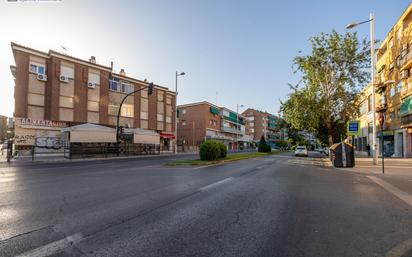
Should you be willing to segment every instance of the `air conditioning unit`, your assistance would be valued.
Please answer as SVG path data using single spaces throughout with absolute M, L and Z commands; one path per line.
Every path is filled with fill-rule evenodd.
M 67 82 L 69 82 L 69 78 L 67 76 L 61 75 L 59 78 L 61 82 L 69 83 Z
M 401 71 L 400 75 L 401 79 L 407 79 L 409 76 L 409 70 L 404 70 L 402 71 Z
M 38 80 L 43 81 L 47 81 L 47 76 L 43 74 L 38 74 L 37 77 Z
M 87 82 L 89 83 L 87 84 L 88 88 L 93 88 L 93 90 L 96 86 L 96 84 L 91 82 Z

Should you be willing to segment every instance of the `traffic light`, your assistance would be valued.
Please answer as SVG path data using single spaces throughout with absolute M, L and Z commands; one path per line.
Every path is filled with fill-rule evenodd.
M 148 84 L 148 95 L 151 95 L 153 92 L 153 85 L 154 87 L 153 82 L 152 82 Z

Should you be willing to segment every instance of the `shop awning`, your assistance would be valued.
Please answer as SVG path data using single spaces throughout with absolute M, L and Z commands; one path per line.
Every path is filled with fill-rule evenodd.
M 116 136 L 115 129 L 113 128 L 98 125 L 94 124 L 87 123 L 78 125 L 61 129 L 61 132 L 70 132 L 70 142 L 73 143 L 112 143 L 116 142 Z
M 135 143 L 144 144 L 160 144 L 160 137 L 158 133 L 152 130 L 143 129 L 139 128 L 134 128 L 136 129 L 126 129 L 125 131 L 129 133 L 133 133 L 134 134 L 133 138 L 133 142 Z
M 174 134 L 166 133 L 160 133 L 160 137 L 162 138 L 175 139 L 175 135 Z
M 402 101 L 402 103 L 400 107 L 400 116 L 402 117 L 407 115 L 412 114 L 412 96 L 410 96 L 406 98 Z

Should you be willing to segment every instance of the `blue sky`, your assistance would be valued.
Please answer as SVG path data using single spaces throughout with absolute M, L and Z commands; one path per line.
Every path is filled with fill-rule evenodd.
M 371 11 L 376 15 L 376 39 L 383 39 L 410 2 L 403 0 L 296 1 L 208 0 L 190 0 L 104 1 L 66 0 L 50 3 L 25 2 L 9 3 L 5 0 L 0 1 L 0 114 L 11 116 L 14 108 L 13 91 L 14 82 L 8 66 L 14 63 L 10 46 L 11 41 L 45 51 L 52 49 L 60 51 L 60 44 L 68 48 L 68 54 L 85 59 L 95 55 L 98 63 L 109 66 L 112 60 L 116 71 L 125 68 L 127 75 L 140 79 L 144 78 L 174 90 L 174 74 L 176 70 L 185 71 L 187 75 L 179 78 L 179 91 L 178 104 L 207 100 L 216 104 L 216 91 L 218 104 L 235 110 L 237 104 L 275 113 L 279 110 L 279 99 L 284 99 L 289 92 L 288 83 L 296 83 L 299 78 L 293 74 L 292 60 L 301 49 L 305 54 L 309 49 L 308 38 L 322 32 L 328 32 L 334 29 L 343 34 L 345 25 L 351 21 L 368 19 Z M 369 36 L 369 25 L 364 25 L 356 28 L 361 38 Z

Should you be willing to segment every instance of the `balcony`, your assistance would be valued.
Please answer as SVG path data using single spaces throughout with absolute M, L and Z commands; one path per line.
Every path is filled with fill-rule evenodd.
M 244 131 L 242 131 L 238 129 L 227 127 L 223 127 L 222 125 L 221 129 L 223 132 L 235 134 L 244 134 Z
M 403 56 L 400 60 L 399 65 L 400 63 L 400 70 L 406 70 L 412 67 L 412 48 L 410 48 L 407 54 Z
M 379 94 L 383 93 L 386 89 L 387 85 L 384 83 L 380 81 L 376 84 L 375 88 L 375 92 Z
M 386 112 L 387 108 L 387 106 L 386 102 L 384 103 L 379 103 L 376 108 L 376 112 Z

